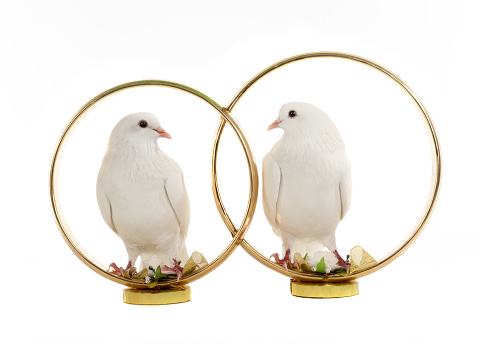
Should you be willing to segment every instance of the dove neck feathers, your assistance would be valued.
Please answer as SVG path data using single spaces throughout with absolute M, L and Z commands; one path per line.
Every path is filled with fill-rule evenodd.
M 116 173 L 123 173 L 123 178 L 129 178 L 131 181 L 140 180 L 144 177 L 151 179 L 157 178 L 157 176 L 167 172 L 174 169 L 170 157 L 159 148 L 155 140 L 135 141 L 124 139 L 120 141 L 113 141 L 111 138 L 104 160 L 105 167 L 108 167 Z
M 309 153 L 314 155 L 321 154 L 325 155 L 337 152 L 344 152 L 345 146 L 342 140 L 341 136 L 336 128 L 331 128 L 324 130 L 319 128 L 310 127 L 300 130 L 287 130 L 275 146 L 281 152 L 286 151 L 290 153 L 300 155 L 301 157 Z

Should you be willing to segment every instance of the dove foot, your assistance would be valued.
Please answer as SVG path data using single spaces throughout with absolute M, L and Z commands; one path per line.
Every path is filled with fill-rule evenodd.
M 335 255 L 338 261 L 338 265 L 345 269 L 345 270 L 349 271 L 350 265 L 351 264 L 346 263 L 346 262 L 340 255 L 337 250 L 333 250 L 335 251 L 331 252 Z
M 123 276 L 124 272 L 131 268 L 132 266 L 132 265 L 131 261 L 129 261 L 126 267 L 127 268 L 119 267 L 113 262 L 110 264 L 108 269 L 107 272 L 111 273 L 118 276 Z
M 270 259 L 274 257 L 275 263 L 280 265 L 286 270 L 289 268 L 296 268 L 295 263 L 293 264 L 290 259 L 290 249 L 287 249 L 286 251 L 283 259 L 280 259 L 278 253 L 275 253 L 270 256 Z
M 165 264 L 162 268 L 163 271 L 171 271 L 176 273 L 178 281 L 179 280 L 182 278 L 183 267 L 181 267 L 179 262 L 175 259 L 173 259 L 173 267 L 170 267 L 166 265 Z

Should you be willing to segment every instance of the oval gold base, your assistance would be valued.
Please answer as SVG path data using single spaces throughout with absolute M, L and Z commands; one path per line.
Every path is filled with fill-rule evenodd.
M 191 290 L 190 286 L 185 285 L 180 287 L 175 287 L 163 288 L 160 290 L 153 290 L 129 288 L 125 288 L 123 292 L 123 301 L 128 304 L 143 305 L 158 305 L 173 304 L 187 302 L 191 300 Z
M 322 283 L 300 282 L 292 279 L 290 286 L 291 294 L 298 297 L 315 298 L 336 298 L 353 296 L 359 294 L 359 289 L 358 282 L 355 280 L 345 282 L 331 283 Z

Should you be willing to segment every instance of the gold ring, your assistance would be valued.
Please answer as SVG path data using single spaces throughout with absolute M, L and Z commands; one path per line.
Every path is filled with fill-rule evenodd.
M 287 58 L 272 65 L 260 72 L 244 85 L 237 93 L 226 108 L 226 112 L 231 112 L 240 99 L 255 83 L 268 74 L 279 68 L 291 63 L 312 58 L 336 58 L 349 60 L 369 66 L 383 73 L 400 85 L 411 97 L 423 115 L 424 122 L 428 131 L 433 167 L 430 190 L 424 211 L 413 230 L 399 247 L 372 267 L 347 276 L 331 276 L 325 278 L 310 274 L 287 270 L 271 261 L 260 253 L 244 239 L 241 244 L 244 249 L 259 262 L 280 273 L 299 281 L 314 282 L 344 282 L 368 275 L 386 266 L 397 258 L 408 249 L 421 233 L 428 221 L 436 204 L 441 180 L 441 157 L 438 139 L 433 123 L 427 111 L 422 103 L 409 87 L 397 75 L 380 65 L 367 59 L 354 55 L 336 52 L 313 52 Z M 238 231 L 229 217 L 219 194 L 216 172 L 217 173 L 216 160 L 219 142 L 226 122 L 223 117 L 218 124 L 213 150 L 212 179 L 213 177 L 215 199 L 220 210 L 220 214 L 227 227 L 234 236 Z
M 88 110 L 104 99 L 114 94 L 127 89 L 138 87 L 153 86 L 171 88 L 183 91 L 200 98 L 217 110 L 223 119 L 227 121 L 236 134 L 241 144 L 247 160 L 249 171 L 249 198 L 246 211 L 241 225 L 234 235 L 232 240 L 227 247 L 221 254 L 205 267 L 178 281 L 172 280 L 162 282 L 160 286 L 167 286 L 173 284 L 184 285 L 200 278 L 212 271 L 225 261 L 241 242 L 242 238 L 249 227 L 255 210 L 258 193 L 258 174 L 253 154 L 244 134 L 231 114 L 210 98 L 202 93 L 190 87 L 177 83 L 158 80 L 146 80 L 126 83 L 107 90 L 90 100 L 73 116 L 61 135 L 55 148 L 51 162 L 49 177 L 49 191 L 52 210 L 58 227 L 64 239 L 75 254 L 89 267 L 97 273 L 115 282 L 136 288 L 148 288 L 148 284 L 142 284 L 107 272 L 107 267 L 91 258 L 81 246 L 69 228 L 62 212 L 58 197 L 60 163 L 63 149 L 67 142 L 68 136 L 72 134 L 74 128 L 80 121 Z M 214 197 L 219 198 L 219 194 Z

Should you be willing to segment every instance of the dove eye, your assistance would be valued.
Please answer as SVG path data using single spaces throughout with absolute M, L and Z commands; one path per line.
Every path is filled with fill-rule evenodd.
M 290 113 L 287 115 L 291 118 L 295 117 L 296 115 L 296 111 L 292 110 L 288 112 Z
M 148 124 L 145 120 L 140 120 L 142 121 L 139 121 L 138 125 L 143 128 L 145 128 L 149 125 Z

